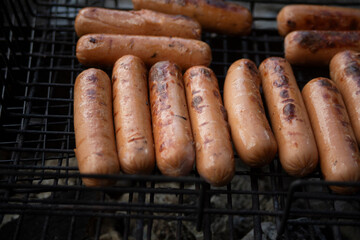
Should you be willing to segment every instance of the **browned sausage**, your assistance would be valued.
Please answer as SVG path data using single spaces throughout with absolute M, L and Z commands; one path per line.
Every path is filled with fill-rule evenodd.
M 170 15 L 149 10 L 129 11 L 112 10 L 108 9 L 91 7 L 87 7 L 80 10 L 75 20 L 75 31 L 79 37 L 86 34 L 93 33 L 125 34 L 134 35 L 146 35 L 163 36 L 189 38 L 196 39 L 200 39 L 201 35 L 201 27 L 198 22 L 188 17 L 179 15 Z
M 111 81 L 104 71 L 92 68 L 84 71 L 77 77 L 74 88 L 74 128 L 75 132 L 76 148 L 75 152 L 80 173 L 85 174 L 115 174 L 120 171 L 115 142 L 113 123 L 111 89 Z M 111 184 L 112 181 L 104 179 L 83 178 L 84 184 L 88 186 L 99 186 Z
M 181 70 L 176 64 L 166 61 L 155 63 L 151 68 L 149 76 L 150 100 L 156 156 L 156 162 L 159 169 L 164 175 L 175 176 L 180 176 L 188 174 L 192 170 L 195 159 L 195 150 L 190 121 L 186 102 L 185 93 Z
M 115 63 L 112 75 L 113 87 L 113 98 L 114 118 L 118 156 L 120 162 L 120 166 L 123 172 L 131 174 L 146 174 L 151 172 L 155 165 L 155 157 L 152 132 L 150 111 L 148 101 L 147 70 L 145 65 L 140 58 L 130 55 L 126 55 L 121 58 Z
M 76 56 L 80 63 L 87 66 L 97 66 L 112 67 L 117 59 L 125 55 L 134 55 L 141 58 L 149 67 L 159 61 L 167 60 L 172 61 L 179 65 L 183 70 L 195 65 L 203 65 L 208 66 L 212 60 L 210 47 L 204 42 L 198 40 L 178 38 L 149 36 L 127 35 L 95 34 L 89 34 L 81 37 L 78 41 L 76 49 Z
M 330 63 L 330 74 L 331 78 L 335 81 L 338 88 L 343 97 L 350 118 L 351 124 L 355 134 L 358 144 L 360 144 L 360 53 L 352 51 L 345 51 L 339 53 L 334 56 Z
M 290 5 L 283 7 L 277 16 L 277 22 L 278 30 L 280 35 L 284 36 L 292 31 L 299 30 L 336 30 L 340 31 L 345 30 L 360 30 L 360 9 L 340 7 L 330 6 L 314 5 L 310 5 L 300 4 L 298 5 Z
M 214 186 L 224 186 L 232 180 L 235 170 L 235 164 L 227 119 L 227 114 L 222 102 L 217 79 L 212 70 L 208 68 L 200 66 L 196 66 L 187 70 L 184 76 L 187 100 L 196 147 L 196 168 L 201 177 Z
M 250 33 L 252 24 L 252 16 L 249 10 L 242 6 L 236 3 L 219 0 L 200 0 L 196 1 L 190 0 L 181 0 L 183 1 L 175 0 L 132 0 L 135 9 L 149 9 L 170 14 L 180 14 L 188 16 L 197 20 L 204 29 L 216 32 L 235 35 L 245 35 Z
M 224 105 L 227 110 L 232 139 L 238 154 L 245 163 L 253 167 L 260 167 L 269 163 L 274 157 L 277 151 L 277 144 L 266 117 L 259 89 L 261 82 L 260 74 L 256 66 L 251 60 L 246 59 L 242 59 L 233 63 L 228 70 L 224 85 Z
M 327 78 L 316 78 L 307 83 L 303 89 L 302 92 L 307 109 L 308 109 L 311 122 L 314 131 L 320 154 L 320 167 L 326 181 L 360 181 L 360 155 L 353 131 L 350 124 L 348 115 L 341 96 L 335 84 Z M 331 186 L 332 190 L 339 193 L 348 193 L 357 190 L 352 187 L 347 187 Z
M 315 66 L 328 65 L 332 57 L 337 53 L 348 49 L 358 51 L 360 50 L 360 31 L 317 31 L 295 31 L 288 34 L 285 38 L 284 46 L 285 50 L 285 57 L 291 64 L 298 65 L 308 65 Z
M 263 90 L 271 121 L 273 131 L 278 144 L 280 161 L 285 171 L 291 175 L 298 176 L 304 176 L 310 173 L 316 168 L 318 161 L 318 153 L 315 140 L 307 112 L 299 89 L 296 82 L 291 66 L 285 59 L 277 57 L 272 57 L 263 61 L 259 68 L 261 73 Z

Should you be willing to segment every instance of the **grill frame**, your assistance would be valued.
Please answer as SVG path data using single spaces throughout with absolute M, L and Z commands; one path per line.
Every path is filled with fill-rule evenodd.
M 120 234 L 126 239 L 130 237 L 151 239 L 154 235 L 152 231 L 155 223 L 165 221 L 176 224 L 176 239 L 185 237 L 184 226 L 194 225 L 204 239 L 217 238 L 216 232 L 212 229 L 219 216 L 227 216 L 226 237 L 230 239 L 238 239 L 237 222 L 243 218 L 252 221 L 254 239 L 262 239 L 262 223 L 271 221 L 277 229 L 278 238 L 294 239 L 293 231 L 296 227 L 309 231 L 302 236 L 317 240 L 321 235 L 335 239 L 342 239 L 341 226 L 357 228 L 360 224 L 360 195 L 335 195 L 326 187 L 331 184 L 356 186 L 360 187 L 360 183 L 331 183 L 323 181 L 319 170 L 302 179 L 295 179 L 284 173 L 277 158 L 268 166 L 262 169 L 252 169 L 240 164 L 234 177 L 248 184 L 244 187 L 234 185 L 235 181 L 225 187 L 215 189 L 201 179 L 194 170 L 189 176 L 176 178 L 162 176 L 156 168 L 152 176 L 130 175 L 90 175 L 93 177 L 117 179 L 117 186 L 87 188 L 81 185 L 81 177 L 88 176 L 79 174 L 77 167 L 71 164 L 75 146 L 72 114 L 73 86 L 76 76 L 85 68 L 78 63 L 75 56 L 76 35 L 73 26 L 74 17 L 79 9 L 85 6 L 97 6 L 115 8 L 121 5 L 121 1 L 71 0 L 52 0 L 48 1 L 28 0 L 0 1 L 3 17 L 0 40 L 1 56 L 0 149 L 0 220 L 4 220 L 5 215 L 17 214 L 13 233 L 9 235 L 9 239 L 24 239 L 25 229 L 29 217 L 39 216 L 44 225 L 40 228 L 39 239 L 48 239 L 54 236 L 50 233 L 56 219 L 63 217 L 69 220 L 68 232 L 60 239 L 78 239 L 76 228 L 84 217 L 92 220 L 92 233 L 86 232 L 87 236 L 99 239 L 104 227 L 103 222 L 111 219 L 124 224 Z M 222 90 L 227 68 L 237 59 L 249 58 L 259 65 L 261 61 L 270 56 L 283 56 L 283 38 L 278 35 L 274 25 L 276 19 L 265 14 L 254 14 L 259 6 L 278 4 L 278 9 L 290 1 L 245 0 L 240 3 L 250 8 L 254 16 L 254 28 L 250 36 L 234 37 L 204 32 L 202 39 L 212 47 L 213 59 L 211 66 L 217 76 Z M 328 69 L 293 67 L 300 89 L 312 78 L 320 76 L 328 77 Z M 339 203 L 354 204 L 359 207 L 356 211 L 342 211 L 336 208 Z M 360 7 L 356 1 L 332 1 L 334 5 Z M 252 204 L 243 208 L 236 206 L 241 196 Z M 157 202 L 159 197 L 168 197 L 174 201 L 169 204 Z M 272 207 L 262 205 L 262 200 L 271 198 Z M 319 202 L 329 208 L 325 210 L 315 208 Z M 127 195 L 127 201 L 114 201 L 121 196 Z M 213 198 L 220 198 L 220 206 L 215 205 Z M 270 23 L 273 27 L 263 28 L 262 23 Z M 310 4 L 325 4 L 328 2 L 320 0 Z M 290 3 L 310 3 L 306 1 L 293 1 Z M 41 193 L 47 198 L 37 198 Z

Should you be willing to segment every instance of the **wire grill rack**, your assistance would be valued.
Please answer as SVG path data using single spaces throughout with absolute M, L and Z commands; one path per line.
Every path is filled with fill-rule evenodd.
M 115 239 L 113 233 L 121 239 L 196 239 L 216 239 L 221 237 L 227 239 L 241 239 L 248 232 L 247 239 L 279 238 L 284 239 L 351 239 L 348 233 L 359 234 L 360 216 L 360 195 L 335 195 L 326 187 L 330 184 L 341 184 L 324 182 L 318 170 L 306 178 L 296 179 L 284 173 L 277 158 L 268 166 L 261 169 L 252 169 L 243 165 L 235 153 L 238 165 L 234 179 L 227 187 L 215 188 L 202 181 L 194 170 L 188 177 L 173 178 L 162 176 L 157 169 L 152 176 L 127 175 L 91 176 L 118 180 L 116 186 L 86 188 L 83 184 L 74 159 L 73 90 L 75 78 L 85 68 L 76 61 L 75 50 L 77 39 L 73 26 L 76 14 L 82 7 L 89 6 L 130 9 L 132 5 L 124 1 L 74 0 L 5 0 L 0 2 L 2 16 L 0 42 L 1 56 L 0 85 L 0 207 L 0 239 Z M 213 60 L 211 67 L 217 75 L 221 90 L 229 65 L 241 58 L 249 58 L 258 65 L 266 58 L 272 56 L 283 56 L 283 38 L 277 34 L 275 14 L 283 5 L 291 3 L 310 3 L 305 1 L 277 1 L 245 0 L 240 3 L 250 9 L 254 17 L 254 28 L 250 36 L 234 37 L 204 32 L 202 37 L 212 48 Z M 308 81 L 315 77 L 329 75 L 327 68 L 305 68 L 295 67 L 294 71 L 300 88 Z M 336 0 L 330 3 L 337 5 L 360 7 L 360 2 Z M 275 228 L 275 237 L 266 231 L 269 225 Z M 326 4 L 328 1 L 311 1 L 311 4 Z M 167 226 L 176 232 L 166 234 L 166 228 L 161 226 Z M 343 185 L 360 186 L 358 183 L 342 183 Z M 220 221 L 225 221 L 221 228 L 215 224 Z M 246 230 L 239 228 L 246 224 Z

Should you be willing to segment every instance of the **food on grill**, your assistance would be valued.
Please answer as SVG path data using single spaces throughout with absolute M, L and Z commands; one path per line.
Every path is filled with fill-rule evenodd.
M 179 65 L 184 70 L 192 66 L 199 65 L 203 65 L 208 66 L 212 60 L 210 46 L 204 42 L 198 40 L 178 38 L 149 36 L 127 35 L 97 34 L 89 34 L 81 37 L 78 41 L 76 48 L 76 56 L 80 63 L 87 66 L 91 66 L 112 67 L 117 59 L 125 55 L 134 55 L 141 58 L 148 66 L 160 61 L 167 60 L 172 61 Z
M 252 15 L 248 9 L 236 3 L 219 0 L 213 0 L 209 1 L 203 0 L 194 1 L 184 0 L 180 1 L 176 0 L 132 0 L 135 9 L 149 9 L 170 14 L 180 14 L 188 16 L 197 20 L 204 29 L 220 33 L 235 35 L 246 35 L 250 33 L 252 25 Z
M 188 174 L 193 168 L 195 160 L 195 149 L 191 127 L 186 100 L 185 92 L 181 70 L 176 64 L 168 61 L 163 61 L 157 63 L 150 68 L 149 77 L 150 101 L 154 138 L 157 166 L 164 175 L 175 176 L 180 176 Z
M 113 93 L 113 97 L 114 121 L 115 127 L 117 148 L 120 165 L 122 171 L 129 174 L 146 174 L 151 172 L 155 165 L 155 156 L 153 142 L 153 137 L 151 123 L 151 118 L 148 100 L 147 68 L 140 58 L 130 55 L 126 55 L 121 58 L 115 63 L 112 75 Z
M 307 112 L 299 89 L 296 82 L 291 66 L 285 59 L 278 57 L 272 57 L 264 60 L 259 67 L 262 79 L 262 84 L 266 102 L 270 117 L 273 131 L 278 144 L 279 152 L 279 158 L 283 168 L 289 174 L 295 176 L 304 176 L 310 173 L 316 168 L 318 161 L 318 153 L 315 140 Z
M 120 171 L 119 162 L 116 149 L 113 122 L 112 106 L 111 87 L 111 81 L 104 71 L 92 68 L 84 71 L 77 77 L 74 88 L 74 125 L 76 145 L 75 152 L 80 173 L 85 174 L 115 174 Z M 110 184 L 113 182 L 107 179 L 83 178 L 83 181 L 86 186 L 101 186 Z
M 260 74 L 255 64 L 251 61 L 247 59 L 242 59 L 233 63 L 228 70 L 225 81 L 224 88 L 224 105 L 228 113 L 229 123 L 231 130 L 231 136 L 237 152 L 242 160 L 247 164 L 253 167 L 260 167 L 266 165 L 274 158 L 277 151 L 277 144 L 266 117 L 260 93 L 260 89 L 261 79 Z
M 170 15 L 149 10 L 129 11 L 112 10 L 108 9 L 91 7 L 87 7 L 80 10 L 75 20 L 75 30 L 78 36 L 80 36 L 91 33 L 129 34 L 130 35 L 145 35 L 164 36 L 200 39 L 201 35 L 201 27 L 199 23 L 191 18 L 179 15 Z
M 187 70 L 184 76 L 187 100 L 196 147 L 196 168 L 201 177 L 214 186 L 221 186 L 225 185 L 231 181 L 234 175 L 235 169 L 235 164 L 233 152 L 227 120 L 227 112 L 223 105 L 216 76 L 211 69 L 201 66 L 196 66 Z
M 318 146 L 320 155 L 320 167 L 326 181 L 360 181 L 360 156 L 359 149 L 349 119 L 342 97 L 335 84 L 335 83 L 325 78 L 316 78 L 307 83 L 303 89 L 302 92 L 306 106 L 307 107 Z M 357 190 L 353 187 L 330 186 L 332 190 L 338 193 L 350 193 Z
M 284 46 L 285 50 L 285 57 L 291 64 L 298 65 L 308 65 L 313 66 L 328 65 L 332 57 L 337 53 L 348 49 L 357 51 L 360 50 L 360 31 L 315 31 L 295 31 L 288 34 L 285 38 Z
M 329 6 L 297 4 L 299 5 L 290 5 L 283 7 L 277 16 L 277 21 L 278 31 L 280 35 L 284 36 L 292 31 L 299 30 L 360 30 L 360 9 Z

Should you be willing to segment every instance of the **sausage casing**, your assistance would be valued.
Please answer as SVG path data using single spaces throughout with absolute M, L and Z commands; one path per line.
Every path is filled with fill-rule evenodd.
M 250 33 L 252 24 L 252 15 L 248 9 L 238 4 L 219 0 L 200 0 L 196 1 L 184 0 L 180 1 L 176 0 L 170 0 L 166 1 L 160 0 L 132 0 L 135 9 L 149 9 L 170 14 L 181 14 L 196 19 L 204 29 L 216 32 L 235 35 L 245 35 Z
M 184 76 L 187 100 L 196 147 L 196 168 L 201 177 L 214 186 L 223 186 L 230 182 L 233 177 L 235 170 L 235 164 L 227 119 L 227 114 L 222 102 L 217 79 L 215 75 L 211 69 L 201 66 L 196 66 L 187 70 Z
M 261 79 L 260 74 L 256 66 L 251 60 L 246 59 L 242 59 L 233 63 L 228 70 L 225 81 L 224 88 L 224 105 L 227 110 L 232 139 L 238 154 L 243 161 L 250 166 L 255 167 L 260 167 L 266 165 L 274 158 L 277 151 L 277 143 L 267 120 L 260 93 L 260 89 Z
M 176 64 L 168 61 L 162 61 L 153 65 L 150 71 L 149 76 L 150 99 L 152 120 L 154 136 L 156 159 L 157 166 L 164 175 L 175 176 L 180 176 L 188 174 L 192 170 L 195 159 L 195 150 L 190 121 L 187 106 L 184 87 L 181 70 Z
M 101 70 L 92 68 L 84 71 L 77 77 L 74 88 L 74 124 L 76 147 L 75 152 L 80 173 L 85 174 L 117 174 L 120 170 L 119 163 L 116 150 L 113 123 L 111 89 L 111 81 L 105 72 Z M 88 186 L 99 186 L 111 184 L 113 182 L 105 179 L 83 178 L 84 184 Z
M 75 31 L 79 37 L 86 34 L 93 33 L 125 34 L 134 35 L 146 35 L 161 36 L 178 37 L 196 39 L 200 39 L 201 35 L 201 27 L 198 22 L 188 17 L 180 15 L 174 15 L 166 14 L 144 9 L 137 11 L 125 11 L 91 7 L 87 7 L 80 10 L 75 20 Z
M 318 153 L 315 140 L 309 119 L 302 97 L 301 93 L 297 85 L 291 66 L 285 59 L 277 57 L 271 57 L 263 61 L 259 68 L 261 73 L 263 90 L 271 121 L 273 131 L 278 144 L 280 161 L 285 171 L 291 175 L 298 176 L 304 176 L 310 173 L 316 168 L 318 161 Z
M 340 93 L 334 83 L 328 79 L 324 78 L 316 78 L 307 83 L 303 89 L 302 94 L 311 120 L 319 150 L 320 158 L 320 167 L 326 181 L 360 181 L 360 155 L 353 131 L 351 127 L 345 106 Z M 331 186 L 332 190 L 339 193 L 348 193 L 357 190 L 352 187 Z
M 148 101 L 147 70 L 145 65 L 140 58 L 130 55 L 126 55 L 121 58 L 115 63 L 112 74 L 114 119 L 118 154 L 121 170 L 126 173 L 133 174 L 146 174 L 151 172 L 155 165 L 155 156 L 153 144 L 153 137 L 152 132 L 150 111 Z
M 287 34 L 292 31 L 299 30 L 335 30 L 339 31 L 348 30 L 360 30 L 360 9 L 340 7 L 316 5 L 295 4 L 283 7 L 277 16 L 277 23 L 279 34 L 283 36 Z
M 89 34 L 81 37 L 78 41 L 76 48 L 76 54 L 77 58 L 81 64 L 89 66 L 95 66 L 112 67 L 116 60 L 125 55 L 134 55 L 141 58 L 147 65 L 151 66 L 157 62 L 167 60 L 172 61 L 179 65 L 183 70 L 195 65 L 203 65 L 208 66 L 212 60 L 210 46 L 204 42 L 198 40 L 178 38 L 149 36 L 129 35 L 95 34 Z
M 334 56 L 330 63 L 330 74 L 331 78 L 335 81 L 338 88 L 343 97 L 351 123 L 353 129 L 357 140 L 358 144 L 360 144 L 360 53 L 352 51 L 347 50 L 339 53 Z
M 290 33 L 286 36 L 284 41 L 285 57 L 291 64 L 298 65 L 302 65 L 319 66 L 328 65 L 333 56 L 337 53 L 348 49 L 356 51 L 360 51 L 360 31 L 295 31 Z

